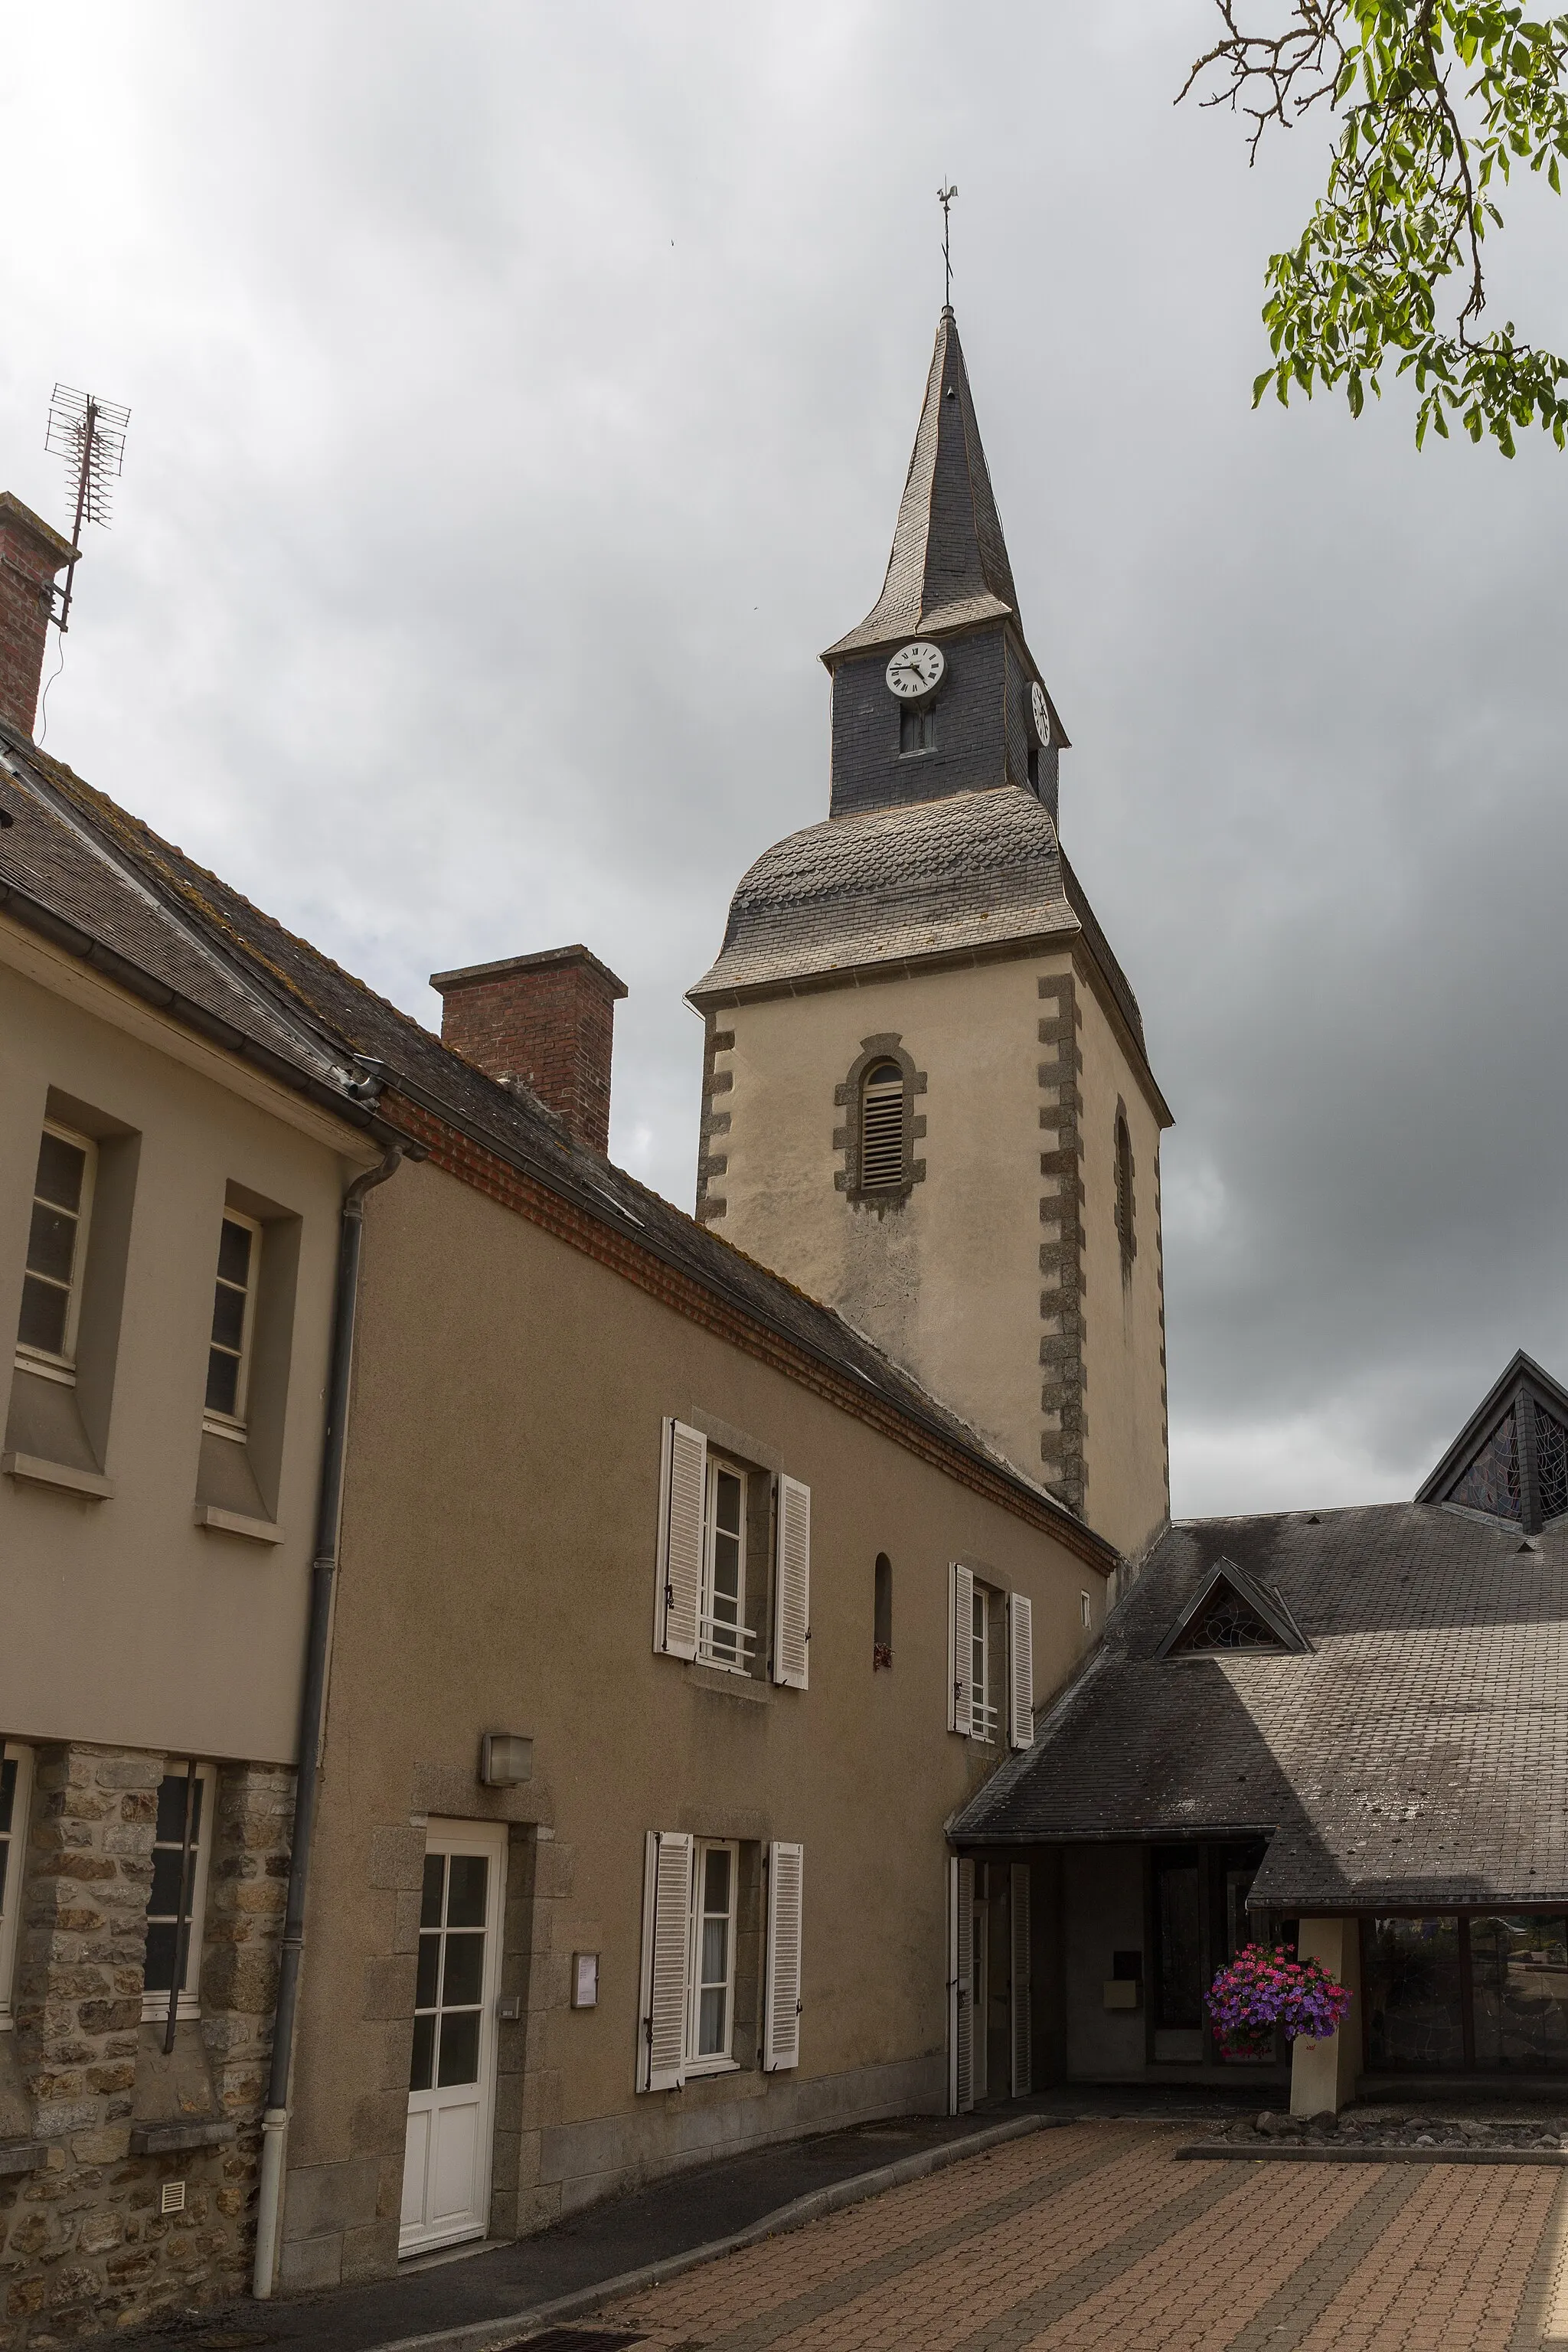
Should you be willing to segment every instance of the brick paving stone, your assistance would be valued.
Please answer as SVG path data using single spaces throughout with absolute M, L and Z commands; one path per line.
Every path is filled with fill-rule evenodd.
M 640 2333 L 649 2352 L 1544 2352 L 1568 2244 L 1568 2186 L 1551 2171 L 1523 2167 L 1196 2165 L 1174 2161 L 1181 2128 L 1138 2124 L 1085 2124 L 1014 2142 L 607 2307 L 599 2322 Z

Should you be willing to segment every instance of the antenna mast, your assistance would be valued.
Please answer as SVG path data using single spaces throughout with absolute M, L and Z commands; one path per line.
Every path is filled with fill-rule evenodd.
M 944 268 L 944 308 L 951 310 L 952 278 L 950 247 L 950 205 L 959 193 L 955 184 L 939 187 L 938 199 L 943 210 L 942 247 Z
M 121 475 L 130 410 L 57 382 L 50 404 L 45 447 L 66 457 L 68 484 L 76 496 L 71 555 L 60 595 L 60 608 L 54 617 L 62 635 L 67 633 L 82 528 L 85 521 L 109 527 L 112 481 Z

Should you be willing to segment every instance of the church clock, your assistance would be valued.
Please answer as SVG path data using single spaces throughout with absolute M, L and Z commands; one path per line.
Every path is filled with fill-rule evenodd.
M 904 646 L 890 657 L 885 674 L 888 689 L 901 701 L 910 702 L 923 698 L 937 690 L 946 669 L 945 658 L 940 647 L 931 641 L 918 640 Z
M 1043 688 L 1037 680 L 1031 687 L 1031 709 L 1035 728 L 1041 748 L 1049 749 L 1051 744 L 1051 717 L 1049 705 Z

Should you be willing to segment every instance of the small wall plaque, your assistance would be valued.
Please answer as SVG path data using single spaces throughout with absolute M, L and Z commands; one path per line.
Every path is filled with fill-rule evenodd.
M 599 1955 L 595 1952 L 577 1952 L 573 1955 L 572 2005 L 574 2009 L 589 2009 L 597 2007 Z
M 1103 1980 L 1103 2005 L 1106 2010 L 1136 2010 L 1139 2005 L 1141 1988 L 1139 1982 L 1132 1979 L 1114 1978 Z

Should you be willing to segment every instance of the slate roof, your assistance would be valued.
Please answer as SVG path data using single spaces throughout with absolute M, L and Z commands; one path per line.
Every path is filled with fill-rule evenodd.
M 879 598 L 865 620 L 821 656 L 830 666 L 842 656 L 896 643 L 921 629 L 952 629 L 1017 614 L 1017 596 L 984 456 L 953 312 L 946 308 L 941 314 L 923 404 L 885 582 Z
M 130 990 L 308 1093 L 354 1125 L 376 1127 L 375 1097 L 383 1083 L 432 1111 L 599 1223 L 616 1231 L 809 1356 L 852 1378 L 901 1416 L 957 1448 L 1060 1525 L 1079 1552 L 1113 1569 L 1115 1552 L 836 1313 L 754 1262 L 582 1144 L 525 1087 L 501 1085 L 143 824 L 0 721 L 0 809 L 14 821 L 0 829 L 0 908 L 86 958 Z
M 1549 1529 L 1527 1546 L 1519 1530 L 1433 1504 L 1400 1503 L 1326 1512 L 1198 1521 L 1173 1527 L 1109 1620 L 1101 1649 L 1037 1727 L 1035 1746 L 1003 1767 L 957 1819 L 951 1834 L 961 1843 L 1026 1843 L 1271 1832 L 1271 1843 L 1249 1898 L 1255 1906 L 1295 1912 L 1563 1904 L 1568 1883 L 1568 1527 Z M 1280 1599 L 1311 1646 L 1309 1654 L 1157 1657 L 1160 1643 L 1215 1563 L 1226 1556 Z
M 732 897 L 721 954 L 688 995 L 700 1007 L 828 975 L 938 957 L 993 951 L 1011 942 L 1067 940 L 1085 933 L 1140 1048 L 1144 1039 L 1138 1003 L 1062 851 L 1051 815 L 1032 793 L 1011 785 L 826 820 L 774 844 L 743 875 Z

